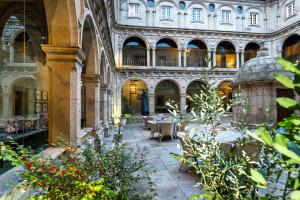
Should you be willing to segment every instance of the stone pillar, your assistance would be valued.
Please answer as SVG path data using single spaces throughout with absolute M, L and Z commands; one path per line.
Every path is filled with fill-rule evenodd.
M 107 85 L 101 85 L 100 88 L 101 93 L 100 94 L 100 100 L 101 98 L 100 103 L 101 101 L 100 106 L 100 119 L 103 123 L 107 123 Z
M 237 69 L 241 66 L 240 65 L 239 52 L 236 52 L 236 67 Z
M 113 95 L 111 90 L 108 90 L 107 95 L 108 93 L 107 108 L 108 108 L 107 111 L 108 121 L 111 122 L 112 118 L 112 103 Z
M 178 63 L 177 67 L 181 67 L 181 49 L 178 49 Z
M 241 65 L 242 67 L 245 61 L 244 58 L 244 51 L 242 51 L 241 54 Z
M 155 21 L 156 15 L 156 10 L 154 8 L 153 13 L 152 25 L 154 28 L 155 24 L 156 20 Z
M 2 113 L 4 117 L 8 117 L 12 116 L 12 104 L 11 95 L 8 93 L 2 93 Z
M 181 97 L 180 100 L 180 109 L 181 113 L 185 113 L 186 109 L 185 110 L 186 106 L 186 94 L 181 94 L 180 97 Z
M 14 54 L 15 52 L 14 45 L 12 42 L 10 45 L 10 50 L 9 48 L 10 52 L 10 57 L 9 62 L 12 63 L 14 62 Z
M 150 67 L 150 60 L 151 56 L 150 55 L 150 50 L 152 49 L 148 48 L 147 49 L 147 67 Z
M 93 128 L 98 126 L 99 122 L 99 116 L 100 100 L 99 102 L 100 97 L 100 93 L 99 89 L 100 85 L 100 75 L 85 75 L 84 78 L 84 82 L 86 89 L 86 100 L 85 98 L 86 105 L 86 109 L 85 107 L 86 113 L 86 126 L 89 127 Z
M 119 66 L 122 66 L 123 64 L 123 51 L 121 50 L 123 50 L 121 46 L 119 49 Z
M 183 50 L 184 54 L 184 66 L 186 69 L 187 65 L 187 49 L 185 49 Z
M 155 68 L 156 66 L 156 49 L 154 48 L 152 48 L 152 67 Z
M 213 54 L 213 57 L 212 60 L 213 58 L 212 62 L 214 68 L 217 64 L 216 59 L 216 50 L 214 50 L 216 49 L 212 50 Z
M 150 115 L 153 115 L 155 112 L 155 94 L 149 94 L 149 111 Z
M 149 26 L 149 19 L 150 15 L 149 17 L 150 13 L 150 12 L 147 8 L 146 13 L 146 26 Z
M 81 80 L 82 62 L 85 58 L 83 51 L 77 47 L 69 47 L 46 45 L 42 45 L 42 49 L 46 54 L 46 64 L 49 68 L 49 95 L 48 99 L 49 105 L 48 109 L 49 113 L 49 143 L 57 143 L 60 135 L 68 142 L 73 143 L 77 143 L 80 135 L 81 127 L 80 119 L 81 111 Z
M 207 55 L 208 53 L 207 58 L 208 63 L 206 63 L 208 68 L 211 68 L 212 67 L 212 63 L 211 52 L 213 51 L 209 50 L 208 51 Z

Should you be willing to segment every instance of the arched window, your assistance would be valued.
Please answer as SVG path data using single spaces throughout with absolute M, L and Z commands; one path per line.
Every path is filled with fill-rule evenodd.
M 293 63 L 298 63 L 300 59 L 300 36 L 295 34 L 291 36 L 286 39 L 283 45 L 282 57 L 287 60 Z
M 206 59 L 208 54 L 207 53 L 207 48 L 205 44 L 202 41 L 198 40 L 194 40 L 190 42 L 187 47 L 187 66 L 190 67 L 207 67 Z
M 235 48 L 231 43 L 227 41 L 222 41 L 224 42 L 219 43 L 217 47 L 216 56 L 216 65 L 221 68 L 235 68 L 236 64 L 236 55 Z
M 224 100 L 224 106 L 225 106 L 232 101 L 233 93 L 232 82 L 230 81 L 225 81 L 221 82 L 217 89 L 217 92 L 220 97 L 224 97 L 223 102 Z
M 180 1 L 179 4 L 180 11 L 181 10 L 185 10 L 186 6 L 186 5 L 184 1 Z
M 172 81 L 168 80 L 163 80 L 165 81 L 161 81 L 156 87 L 155 92 L 155 112 L 158 113 L 168 113 L 168 106 L 166 106 L 166 103 L 169 101 L 173 101 L 178 104 L 180 103 L 180 93 L 177 84 Z
M 27 32 L 21 32 L 15 37 L 14 44 L 14 62 L 17 63 L 32 63 L 33 61 L 34 53 L 32 45 L 31 40 Z
M 178 53 L 177 44 L 172 40 L 168 38 L 164 38 L 160 40 L 159 40 L 156 45 L 156 65 L 159 66 L 178 66 Z
M 190 112 L 194 106 L 194 104 L 190 99 L 190 97 L 193 97 L 193 95 L 198 95 L 203 92 L 205 91 L 205 86 L 203 82 L 199 80 L 197 80 L 192 82 L 188 85 L 187 89 L 186 94 L 187 92 L 187 98 L 186 102 L 187 108 L 187 112 Z
M 145 42 L 140 38 L 136 37 L 131 37 L 127 39 L 126 40 L 123 45 L 123 65 L 140 66 L 146 66 L 147 64 L 147 51 Z
M 258 44 L 251 42 L 253 43 L 248 43 L 245 48 L 244 53 L 244 62 L 246 62 L 250 60 L 251 59 L 255 58 L 257 55 L 257 51 L 258 51 L 260 47 Z
M 154 0 L 147 0 L 147 6 L 150 7 L 154 7 L 155 5 L 155 4 Z

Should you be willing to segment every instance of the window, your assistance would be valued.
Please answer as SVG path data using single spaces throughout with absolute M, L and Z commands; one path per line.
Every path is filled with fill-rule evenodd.
M 290 3 L 286 6 L 287 10 L 287 17 L 290 17 L 294 15 L 295 13 L 295 2 L 291 2 L 293 3 Z
M 186 6 L 186 5 L 184 1 L 180 1 L 179 4 L 180 11 L 181 10 L 185 10 Z
M 134 3 L 130 3 L 129 5 L 128 16 L 131 17 L 138 17 L 139 15 L 139 4 Z
M 252 12 L 250 12 L 250 25 L 258 25 L 258 13 Z
M 209 11 L 210 12 L 214 12 L 215 8 L 215 4 L 211 3 L 210 3 L 208 7 Z
M 192 13 L 192 21 L 201 21 L 202 19 L 202 9 L 198 8 L 193 8 Z
M 148 0 L 147 3 L 148 7 L 154 7 L 155 3 L 154 5 L 154 0 Z
M 222 23 L 230 23 L 231 13 L 231 11 L 229 10 L 222 10 Z
M 161 9 L 161 18 L 164 19 L 171 19 L 171 13 L 172 7 L 170 6 L 162 6 Z

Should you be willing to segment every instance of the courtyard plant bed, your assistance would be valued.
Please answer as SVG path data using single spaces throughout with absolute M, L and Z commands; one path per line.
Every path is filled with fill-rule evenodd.
M 124 145 L 117 145 L 111 149 L 107 149 L 103 148 L 98 151 L 94 151 L 86 146 L 86 148 L 80 148 L 76 146 L 68 145 L 63 145 L 65 152 L 59 158 L 55 160 L 48 158 L 40 158 L 33 155 L 29 148 L 18 147 L 18 151 L 14 151 L 9 145 L 5 145 L 1 143 L 1 158 L 5 160 L 10 161 L 16 166 L 21 165 L 26 170 L 20 174 L 24 190 L 33 189 L 34 194 L 30 199 L 95 199 L 112 200 L 135 199 L 151 199 L 150 195 L 146 193 L 139 193 L 134 186 L 140 182 L 148 180 L 148 172 L 145 167 L 145 162 L 142 155 L 137 151 L 126 151 Z

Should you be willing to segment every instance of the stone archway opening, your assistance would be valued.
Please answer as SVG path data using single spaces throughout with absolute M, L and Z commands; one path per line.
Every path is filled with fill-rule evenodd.
M 200 40 L 192 40 L 187 46 L 187 67 L 207 67 L 206 59 L 208 55 L 207 50 L 205 43 Z
M 232 81 L 225 81 L 221 82 L 217 88 L 217 93 L 220 97 L 224 97 L 223 101 L 224 103 L 224 107 L 225 107 L 232 101 L 233 97 L 233 88 L 232 83 L 233 85 Z M 231 112 L 232 112 L 232 109 L 228 110 Z
M 282 53 L 282 57 L 287 60 L 295 64 L 300 62 L 300 36 L 295 34 L 293 35 L 292 35 L 286 39 L 283 45 Z
M 11 87 L 11 93 L 12 103 L 11 107 L 12 113 L 11 113 L 14 118 L 18 117 L 22 117 L 26 118 L 30 116 L 33 116 L 36 112 L 35 97 L 36 97 L 35 93 L 37 89 L 37 85 L 36 80 L 35 80 L 31 78 L 20 78 L 15 81 Z M 42 107 L 42 104 L 41 107 L 41 111 L 44 111 Z M 46 113 L 46 108 L 45 111 Z
M 121 101 L 122 115 L 127 114 L 142 114 L 143 110 L 142 106 L 143 106 L 145 99 L 143 99 L 143 92 L 146 92 L 147 96 L 147 101 L 146 99 L 148 106 L 149 109 L 148 98 L 148 88 L 146 82 L 142 80 L 138 79 L 130 79 L 124 82 L 122 89 L 122 97 Z
M 178 48 L 176 42 L 175 42 L 171 39 L 167 38 L 163 38 L 158 41 L 156 45 L 156 65 L 159 66 L 164 66 L 171 67 L 169 66 L 175 67 L 173 66 L 178 66 Z
M 260 46 L 258 44 L 251 42 L 247 44 L 244 51 L 244 62 L 246 62 L 254 58 L 256 58 L 258 50 L 260 49 Z
M 177 84 L 174 82 L 170 80 L 163 80 L 156 86 L 155 93 L 155 113 L 168 113 L 168 106 L 165 104 L 169 101 L 175 101 L 173 102 L 179 105 L 180 103 L 180 90 Z
M 188 85 L 186 93 L 187 95 L 187 99 L 186 103 L 187 108 L 187 112 L 191 112 L 192 108 L 193 110 L 194 104 L 191 100 L 191 99 L 193 96 L 194 95 L 198 95 L 202 93 L 203 92 L 205 92 L 205 83 L 204 83 L 200 80 L 196 80 L 194 81 L 193 81 Z
M 227 41 L 222 41 L 222 42 L 218 44 L 216 52 L 216 63 L 217 67 L 222 68 L 235 68 L 236 66 L 236 53 L 235 48 L 233 44 Z
M 13 58 L 13 62 L 18 63 L 33 63 L 34 57 L 34 53 L 32 43 L 30 38 L 27 32 L 24 32 L 26 31 L 18 33 L 18 34 L 13 42 L 14 54 Z
M 140 66 L 146 66 L 147 64 L 147 48 L 145 43 L 141 38 L 137 37 L 131 37 L 127 39 L 126 39 L 123 45 L 123 65 Z

